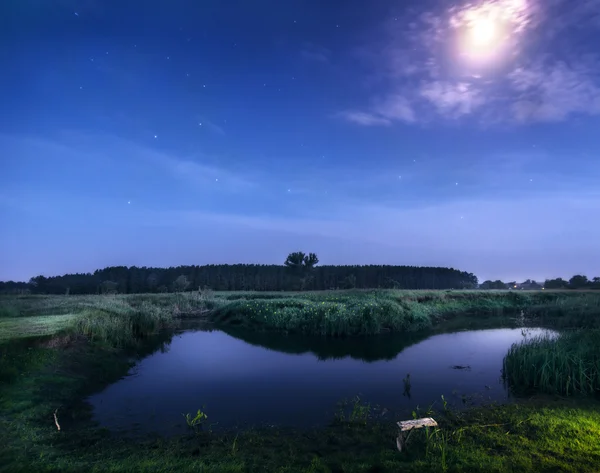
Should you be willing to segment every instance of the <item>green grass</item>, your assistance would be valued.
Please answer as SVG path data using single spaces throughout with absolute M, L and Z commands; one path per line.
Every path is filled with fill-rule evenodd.
M 82 335 L 93 341 L 97 341 L 115 347 L 132 345 L 164 328 L 174 324 L 176 320 L 186 316 L 196 316 L 201 315 L 214 306 L 214 302 L 203 297 L 197 293 L 175 294 L 122 295 L 52 296 L 24 296 L 0 297 L 0 342 L 13 339 L 61 333 L 75 335 Z
M 552 326 L 598 327 L 599 297 L 589 293 L 532 293 L 433 291 L 343 291 L 335 292 L 279 294 L 217 293 L 209 298 L 193 293 L 178 295 L 84 296 L 33 296 L 0 298 L 0 471 L 80 471 L 325 472 L 556 472 L 561 471 L 596 472 L 600 459 L 600 403 L 593 399 L 536 398 L 511 405 L 480 407 L 458 413 L 443 409 L 439 412 L 415 411 L 415 416 L 434 415 L 440 429 L 415 432 L 405 454 L 395 450 L 396 420 L 374 421 L 367 406 L 355 406 L 345 420 L 311 431 L 269 429 L 214 433 L 200 432 L 173 438 L 126 439 L 95 426 L 84 398 L 124 376 L 134 360 L 167 346 L 172 332 L 158 329 L 172 326 L 185 315 L 208 317 L 234 331 L 249 328 L 335 335 L 364 334 L 455 324 L 457 329 L 484 320 L 493 324 L 523 310 L 529 319 Z M 585 341 L 578 335 L 565 335 L 552 345 L 531 345 L 526 360 L 538 360 L 550 348 L 589 364 L 594 348 L 598 346 L 597 332 L 588 331 Z M 338 355 L 340 348 L 324 346 L 319 350 L 325 357 Z M 379 347 L 373 356 L 384 356 L 398 347 Z M 288 350 L 300 353 L 307 348 L 300 341 Z M 55 411 L 62 429 L 57 431 L 53 417 Z
M 22 338 L 34 338 L 42 336 L 52 335 L 66 330 L 73 327 L 75 322 L 79 318 L 79 314 L 64 314 L 62 315 L 28 316 L 22 317 L 10 317 L 0 318 L 0 342 Z
M 278 297 L 274 294 L 239 293 L 220 296 L 224 301 L 216 305 L 211 317 L 214 322 L 223 326 L 240 326 L 254 330 L 271 330 L 309 335 L 348 336 L 425 330 L 458 316 L 465 318 L 472 317 L 476 320 L 484 318 L 513 316 L 523 311 L 528 319 L 541 323 L 550 321 L 554 326 L 561 327 L 575 326 L 600 327 L 600 294 L 592 292 L 571 292 L 449 291 L 383 291 L 333 291 L 283 294 Z
M 600 330 L 590 330 L 561 333 L 558 338 L 538 337 L 512 346 L 504 360 L 504 375 L 511 388 L 518 392 L 539 392 L 564 395 L 582 395 L 600 394 Z

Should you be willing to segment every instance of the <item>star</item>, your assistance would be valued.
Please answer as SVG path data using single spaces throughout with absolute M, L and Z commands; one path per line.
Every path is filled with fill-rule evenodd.
M 157 137 L 157 135 L 154 135 L 155 140 Z
M 215 181 L 218 182 L 218 178 L 216 178 Z
M 79 16 L 78 12 L 74 12 L 75 17 L 76 16 Z
M 131 204 L 131 201 L 126 202 L 129 204 Z
M 202 123 L 201 122 L 197 125 L 202 126 Z
M 207 87 L 205 86 L 207 85 L 203 84 L 203 88 Z

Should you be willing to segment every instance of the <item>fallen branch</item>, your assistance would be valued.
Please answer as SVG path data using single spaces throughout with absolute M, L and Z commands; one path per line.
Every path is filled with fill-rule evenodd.
M 54 411 L 54 421 L 58 431 L 62 430 L 61 429 L 58 420 L 57 416 L 58 408 Z

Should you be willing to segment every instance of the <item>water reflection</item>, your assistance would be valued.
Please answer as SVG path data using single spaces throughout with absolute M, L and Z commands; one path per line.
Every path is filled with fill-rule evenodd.
M 268 424 L 304 427 L 324 424 L 332 420 L 339 400 L 360 394 L 363 400 L 408 415 L 416 405 L 425 406 L 440 400 L 441 395 L 460 404 L 463 396 L 481 394 L 484 401 L 506 401 L 507 393 L 500 380 L 502 360 L 511 344 L 524 338 L 521 329 L 496 329 L 436 335 L 426 338 L 422 335 L 379 337 L 366 340 L 329 340 L 320 338 L 311 340 L 277 335 L 237 333 L 238 338 L 220 331 L 188 331 L 174 337 L 167 353 L 155 353 L 140 362 L 128 377 L 114 384 L 90 399 L 97 421 L 111 428 L 129 430 L 134 427 L 143 432 L 151 431 L 166 434 L 185 431 L 186 427 L 182 413 L 194 413 L 203 406 L 215 428 Z M 528 329 L 527 337 L 541 333 L 542 329 Z M 408 372 L 410 381 L 409 396 L 407 392 L 406 379 Z M 470 369 L 455 369 L 458 365 Z
M 277 352 L 293 354 L 311 354 L 321 361 L 348 358 L 369 362 L 394 359 L 404 349 L 426 339 L 431 336 L 431 332 L 420 332 L 400 335 L 396 334 L 389 334 L 376 337 L 355 337 L 346 339 L 321 337 L 311 338 L 301 335 L 284 335 L 265 332 L 253 332 L 228 327 L 224 332 L 249 344 L 266 348 Z

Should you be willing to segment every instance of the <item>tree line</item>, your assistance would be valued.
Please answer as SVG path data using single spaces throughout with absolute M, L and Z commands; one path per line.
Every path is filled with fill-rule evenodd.
M 409 289 L 477 289 L 478 281 L 474 274 L 450 268 L 380 265 L 346 265 L 342 266 L 326 265 L 317 266 L 319 258 L 313 253 L 294 252 L 290 254 L 282 265 L 239 264 L 227 265 L 181 266 L 166 268 L 113 266 L 89 273 L 68 274 L 50 277 L 40 276 L 33 277 L 27 283 L 13 282 L 0 282 L 0 293 L 23 292 L 38 294 L 83 294 L 175 292 L 208 288 L 218 291 L 272 291 L 386 288 Z
M 584 275 L 575 275 L 567 281 L 562 278 L 547 279 L 542 283 L 529 279 L 521 283 L 514 281 L 505 283 L 499 280 L 494 281 L 488 280 L 484 281 L 479 287 L 480 289 L 497 290 L 513 289 L 536 290 L 548 289 L 552 290 L 569 289 L 593 289 L 600 290 L 600 277 L 594 277 L 591 279 Z

